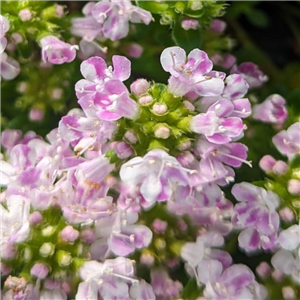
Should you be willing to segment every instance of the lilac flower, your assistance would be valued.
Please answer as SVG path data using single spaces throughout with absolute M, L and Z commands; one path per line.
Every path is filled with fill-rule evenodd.
M 277 94 L 273 94 L 268 97 L 264 102 L 260 104 L 256 104 L 253 109 L 253 118 L 267 123 L 283 123 L 286 119 L 288 114 L 287 110 L 285 106 L 286 102 L 284 98 Z
M 215 249 L 210 249 L 213 247 L 221 247 L 224 243 L 224 239 L 222 235 L 218 232 L 207 232 L 202 235 L 198 236 L 196 243 L 187 243 L 182 247 L 181 252 L 181 257 L 186 260 L 188 265 L 192 270 L 197 280 L 198 284 L 202 283 L 206 283 L 212 279 L 216 277 L 216 275 L 222 272 L 223 268 L 228 268 L 231 264 L 232 260 L 230 256 L 227 252 L 221 250 Z
M 10 57 L 5 53 L 0 53 L 0 71 L 1 77 L 5 79 L 6 80 L 11 80 L 15 78 L 20 72 L 20 66 L 18 62 L 14 59 Z
M 299 245 L 300 247 L 300 228 L 299 224 L 297 225 L 293 225 L 287 229 L 280 232 L 278 242 L 283 249 L 277 251 L 271 260 L 272 265 L 278 270 L 282 271 L 285 275 L 291 275 L 293 280 L 297 283 L 300 283 L 300 250 Z
M 213 65 L 205 52 L 198 49 L 192 50 L 186 59 L 186 52 L 181 48 L 176 46 L 164 49 L 160 58 L 162 66 L 164 70 L 171 73 L 171 76 L 169 80 L 169 87 L 170 92 L 177 96 L 182 96 L 187 93 L 192 91 L 201 96 L 217 96 L 221 94 L 224 87 L 224 83 L 222 79 L 213 76 L 213 74 L 210 75 Z
M 219 300 L 233 300 L 237 299 L 258 300 L 262 300 L 267 298 L 267 290 L 263 286 L 259 284 L 255 281 L 255 277 L 251 270 L 246 266 L 241 264 L 237 264 L 230 267 L 223 271 L 219 269 L 214 269 L 215 272 L 211 271 L 210 274 L 214 274 L 207 283 L 203 293 L 206 300 Z
M 243 123 L 241 119 L 237 117 L 231 117 L 230 115 L 234 110 L 234 106 L 232 102 L 224 99 L 218 101 L 211 106 L 206 113 L 202 113 L 197 115 L 193 117 L 190 124 L 191 130 L 197 133 L 204 134 L 209 142 L 219 144 L 225 144 L 241 136 L 243 129 Z
M 243 97 L 248 91 L 249 87 L 249 85 L 242 75 L 237 74 L 233 74 L 228 76 L 227 76 L 225 80 L 225 87 L 222 96 L 225 98 L 234 100 L 235 99 L 239 99 Z
M 293 124 L 286 130 L 284 130 L 275 135 L 272 140 L 274 144 L 280 153 L 286 156 L 291 160 L 295 157 L 295 156 L 300 154 L 300 134 L 299 136 L 300 128 L 300 122 L 297 122 Z
M 133 300 L 154 300 L 156 299 L 152 286 L 144 281 L 141 281 L 137 284 L 133 284 L 130 288 L 130 295 L 132 299 Z
M 279 228 L 279 216 L 276 210 L 279 204 L 279 197 L 274 193 L 255 186 L 249 183 L 244 182 L 239 184 L 235 184 L 232 189 L 232 193 L 240 203 L 236 204 L 234 208 L 235 212 L 232 222 L 238 228 L 244 229 L 239 236 L 239 245 L 247 251 L 251 251 L 259 249 L 261 247 L 264 249 L 273 249 L 277 242 L 277 232 Z
M 169 199 L 173 193 L 172 186 L 177 185 L 188 185 L 189 183 L 187 172 L 178 162 L 177 160 L 162 150 L 157 149 L 149 152 L 143 157 L 136 157 L 122 165 L 120 172 L 121 179 L 126 183 L 140 186 L 140 191 L 145 200 L 152 203 L 156 201 L 165 201 Z
M 48 61 L 53 64 L 62 64 L 66 62 L 70 62 L 74 60 L 76 56 L 76 49 L 78 49 L 78 46 L 71 46 L 71 45 L 60 40 L 57 37 L 53 36 L 46 36 L 46 37 L 41 38 L 40 43 L 42 47 L 42 58 L 45 63 Z
M 182 284 L 178 281 L 174 281 L 170 278 L 169 277 L 166 271 L 162 268 L 158 269 L 155 269 L 151 271 L 151 284 L 153 288 L 153 291 L 157 298 L 155 299 L 162 300 L 167 300 L 171 299 L 178 298 L 180 294 L 180 292 L 183 288 Z
M 91 298 L 89 299 L 97 299 L 100 294 L 103 300 L 117 299 L 124 300 L 130 300 L 129 293 L 129 284 L 134 283 L 132 284 L 138 283 L 138 280 L 133 278 L 134 276 L 134 270 L 132 261 L 126 258 L 118 257 L 114 259 L 105 260 L 103 264 L 96 261 L 89 261 L 84 263 L 80 270 L 80 276 L 84 281 L 79 284 L 75 300 Z
M 231 74 L 241 74 L 245 79 L 248 83 L 250 88 L 259 87 L 265 82 L 269 79 L 268 78 L 258 67 L 258 66 L 251 62 L 246 62 L 239 65 L 240 66 L 234 65 L 231 70 Z
M 101 24 L 102 28 L 103 35 L 108 38 L 114 41 L 121 39 L 128 35 L 129 29 L 129 20 L 133 23 L 143 23 L 147 25 L 149 24 L 152 18 L 151 13 L 143 9 L 136 6 L 132 5 L 131 1 L 127 0 L 117 1 L 113 0 L 109 1 L 105 0 L 94 5 L 91 12 L 94 18 L 97 22 Z
M 0 232 L 1 234 L 1 255 L 2 259 L 6 259 L 11 258 L 16 254 L 13 248 L 15 243 L 19 243 L 24 241 L 28 238 L 30 229 L 29 224 L 29 214 L 30 204 L 29 200 L 21 196 L 17 195 L 13 195 L 8 197 L 6 201 L 6 205 L 7 209 L 2 205 L 0 205 L 0 214 L 2 219 Z
M 1 15 L 0 16 L 0 54 L 4 52 L 5 49 L 7 44 L 7 40 L 5 36 L 6 32 L 8 31 L 10 27 L 10 23 L 8 19 L 5 17 Z

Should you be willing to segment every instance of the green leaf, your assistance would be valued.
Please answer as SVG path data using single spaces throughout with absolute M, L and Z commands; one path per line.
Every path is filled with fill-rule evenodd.
M 136 0 L 137 5 L 142 8 L 152 13 L 158 14 L 161 13 L 167 9 L 168 9 L 169 5 L 166 3 L 161 3 L 154 1 L 148 1 L 140 0 Z
M 172 33 L 173 38 L 176 44 L 177 45 L 181 47 L 188 53 L 192 50 L 196 48 L 200 48 L 201 47 L 202 39 L 202 35 L 200 31 L 200 29 L 192 30 L 194 29 L 187 30 L 183 29 L 179 20 L 178 22 L 176 22 L 173 28 Z
M 185 287 L 182 293 L 182 298 L 186 300 L 197 299 L 201 294 L 197 285 L 196 279 L 195 278 L 191 278 L 185 286 Z
M 292 166 L 290 167 L 294 169 L 295 168 L 300 168 L 300 155 L 297 155 L 297 156 L 293 158 L 293 161 L 292 159 L 290 166 Z
M 268 15 L 262 11 L 257 9 L 253 9 L 246 13 L 246 16 L 249 22 L 255 26 L 261 28 L 266 28 L 269 24 L 270 21 Z

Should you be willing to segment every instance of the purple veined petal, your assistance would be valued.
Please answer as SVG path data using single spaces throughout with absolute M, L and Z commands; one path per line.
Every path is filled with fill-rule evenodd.
M 98 90 L 103 86 L 101 85 L 96 83 L 92 83 L 92 82 L 85 79 L 80 79 L 75 85 L 75 92 L 78 99 L 80 99 L 85 96 L 88 95 L 90 96 Z
M 127 226 L 121 231 L 132 236 L 133 236 L 133 241 L 135 248 L 136 248 L 140 249 L 148 246 L 152 239 L 153 234 L 152 232 L 147 226 L 143 225 L 131 225 Z
M 245 118 L 251 115 L 251 105 L 248 99 L 247 98 L 243 98 L 241 99 L 237 99 L 232 101 L 233 105 L 234 105 L 234 109 L 230 116 L 233 117 Z
M 118 279 L 115 277 L 107 275 L 105 279 L 104 284 L 100 285 L 99 284 L 100 299 L 107 300 L 113 300 L 111 299 L 120 300 L 131 300 L 129 297 L 129 292 L 128 283 Z
M 208 183 L 207 185 L 206 183 L 200 193 L 197 194 L 197 201 L 203 206 L 209 207 L 214 206 L 221 201 L 222 197 L 223 197 L 222 192 L 218 185 L 217 185 L 214 183 Z
M 276 211 L 272 212 L 270 212 L 267 210 L 260 209 L 260 210 L 257 216 L 257 221 L 255 225 L 256 228 L 261 234 L 268 235 L 278 231 L 280 222 L 280 219 L 278 214 Z
M 220 276 L 223 270 L 223 268 L 222 263 L 216 260 L 210 259 L 205 259 L 200 262 L 197 267 L 198 279 L 200 282 L 205 284 L 208 282 L 216 282 Z
M 105 259 L 106 254 L 107 254 L 109 249 L 108 242 L 107 238 L 101 238 L 103 239 L 99 239 L 92 243 L 92 244 L 90 248 L 91 259 L 95 260 L 102 261 Z
M 298 152 L 299 154 L 300 144 L 300 134 L 299 136 L 300 128 L 300 122 L 297 122 L 293 124 L 287 129 L 287 133 L 291 141 L 293 141 L 293 144 L 298 148 Z
M 287 250 L 294 250 L 299 246 L 300 242 L 300 228 L 299 224 L 297 225 L 293 225 L 288 228 L 288 229 L 281 231 L 278 238 L 278 242 L 281 246 L 283 248 Z
M 176 71 L 178 70 L 180 66 L 184 66 L 186 62 L 186 52 L 181 48 L 177 46 L 173 46 L 175 47 L 169 47 L 163 50 L 163 51 L 160 57 L 160 61 L 162 66 L 165 71 L 169 72 L 173 75 L 177 77 L 180 74 Z
M 255 202 L 257 201 L 257 197 L 261 192 L 261 188 L 246 182 L 241 182 L 243 183 L 235 184 L 233 187 L 231 191 L 231 192 L 238 201 L 253 202 L 251 201 Z
M 89 12 L 98 23 L 103 24 L 106 18 L 111 16 L 115 7 L 118 7 L 118 4 L 107 1 L 104 1 L 96 3 L 95 4 Z
M 96 115 L 100 118 L 99 119 L 106 121 L 114 121 L 120 119 L 122 116 L 117 113 L 110 111 L 100 111 L 96 113 L 98 114 Z
M 113 6 L 111 15 L 104 21 L 103 26 L 103 35 L 113 41 L 115 41 L 123 38 L 127 36 L 129 31 L 129 22 L 128 17 L 126 14 L 120 15 L 119 12 L 120 8 L 116 6 Z
M 219 247 L 223 245 L 224 243 L 224 238 L 219 232 L 213 231 L 209 231 L 204 234 L 197 237 L 197 243 L 201 241 L 202 242 L 204 243 L 205 247 Z
M 219 119 L 214 111 L 208 111 L 208 112 L 204 114 L 202 113 L 192 117 L 191 124 L 190 123 L 191 130 L 197 133 L 204 134 L 207 136 L 209 136 L 213 135 L 216 131 L 218 127 L 219 123 Z
M 42 300 L 54 299 L 59 300 L 67 300 L 67 295 L 63 289 L 61 288 L 56 288 L 58 289 L 48 290 L 43 290 L 41 291 L 39 299 Z
M 113 71 L 114 78 L 121 80 L 119 81 L 124 81 L 128 79 L 130 77 L 131 71 L 131 61 L 125 57 L 124 56 L 114 55 L 112 58 L 113 66 L 114 70 Z
M 272 234 L 268 235 L 261 235 L 261 246 L 263 250 L 271 250 L 276 248 L 274 247 L 278 245 L 277 240 L 277 232 L 273 232 Z
M 147 25 L 151 22 L 152 18 L 152 16 L 150 12 L 141 8 L 136 6 L 132 6 L 131 11 L 130 21 L 133 23 L 143 23 Z
M 103 264 L 96 261 L 86 261 L 81 267 L 79 271 L 80 272 L 80 276 L 83 280 L 87 281 L 92 280 L 97 280 L 97 278 L 101 277 L 104 271 Z
M 131 237 L 121 233 L 120 234 L 112 235 L 108 240 L 108 245 L 110 250 L 115 254 L 121 256 L 126 256 L 135 251 L 135 247 L 133 242 L 131 239 Z
M 239 245 L 239 246 L 247 251 L 254 251 L 260 248 L 260 236 L 257 230 L 253 228 L 249 227 L 248 227 L 241 232 L 238 237 Z
M 130 119 L 134 119 L 138 114 L 138 108 L 139 110 L 137 103 L 128 96 L 127 92 L 124 92 L 120 97 L 120 99 L 116 105 L 116 111 L 123 117 L 129 118 Z
M 232 102 L 226 99 L 222 99 L 220 100 L 219 100 L 209 107 L 208 111 L 214 111 L 219 118 L 222 118 L 228 116 L 233 112 L 234 108 L 234 106 Z
M 94 281 L 91 281 L 87 282 L 81 282 L 78 286 L 77 292 L 75 298 L 75 300 L 90 299 L 97 299 L 98 297 L 98 287 L 96 282 Z M 49 297 L 48 299 L 50 299 Z
M 206 136 L 206 137 L 209 142 L 221 145 L 222 144 L 226 144 L 230 142 L 231 142 L 231 138 L 228 137 L 220 133 L 216 133 L 210 136 Z
M 241 143 L 231 143 L 226 145 L 225 145 L 221 148 L 217 150 L 217 155 L 221 160 L 223 162 L 233 167 L 240 167 L 247 157 L 247 155 L 248 147 Z
M 195 82 L 194 89 L 195 92 L 200 96 L 218 96 L 222 94 L 224 87 L 224 82 L 222 79 L 218 78 L 211 77 L 207 77 L 199 82 Z
M 229 137 L 238 137 L 243 131 L 243 123 L 241 119 L 236 117 L 227 117 L 229 118 L 225 118 L 221 123 L 219 129 L 222 128 L 221 131 L 224 134 Z
M 154 175 L 151 174 L 144 180 L 141 186 L 140 191 L 145 200 L 149 202 L 153 202 L 157 201 L 158 196 L 162 191 L 163 188 L 161 183 L 160 178 L 158 178 Z
M 191 82 L 182 77 L 179 77 L 171 76 L 168 81 L 168 89 L 174 96 L 179 97 L 177 96 L 182 96 L 191 91 L 192 87 Z
M 91 57 L 81 63 L 80 70 L 85 79 L 86 79 L 93 82 L 102 81 L 107 77 L 107 65 L 104 59 L 100 57 Z
M 140 181 L 141 180 L 146 177 L 147 173 L 147 168 L 143 166 L 144 159 L 141 157 L 134 157 L 134 158 L 122 165 L 120 171 L 120 176 L 121 180 L 128 184 L 137 185 Z
M 224 269 L 228 268 L 232 263 L 232 259 L 229 253 L 225 251 L 217 249 L 211 249 L 209 255 L 209 256 L 211 259 L 219 261 L 222 265 Z
M 133 300 L 155 300 L 156 298 L 155 293 L 154 295 L 153 289 L 151 285 L 144 281 L 141 281 L 137 284 L 133 284 L 130 288 L 130 292 L 129 290 L 130 296 Z
M 21 130 L 9 129 L 4 129 L 6 130 L 2 131 L 1 140 L 1 146 L 7 149 L 7 150 L 11 150 L 15 145 L 17 145 L 22 136 L 22 132 Z
M 237 265 L 233 265 L 225 270 L 221 276 L 219 280 L 223 283 L 224 287 L 228 288 L 232 287 L 233 288 L 237 288 L 242 289 L 240 288 L 246 287 L 253 283 L 255 279 L 254 275 L 250 269 L 246 266 L 241 264 L 235 264 Z
M 1 55 L 4 51 L 7 45 L 7 41 L 6 37 L 0 37 L 0 53 Z
M 106 82 L 105 82 L 104 86 L 105 92 L 107 92 L 109 94 L 117 94 L 119 95 L 125 92 L 128 94 L 129 94 L 127 87 L 119 80 L 115 80 L 113 79 Z
M 206 158 L 208 159 L 201 159 L 200 164 L 200 170 L 207 182 L 215 181 L 217 180 L 225 177 L 227 173 L 227 171 L 224 167 L 222 163 L 214 159 Z
M 130 277 L 134 277 L 135 270 L 134 268 L 133 261 L 130 259 L 123 257 L 118 257 L 114 259 L 106 259 L 103 265 L 105 269 L 106 270 L 110 270 L 112 269 L 114 273 L 125 276 Z
M 228 76 L 225 80 L 225 87 L 222 96 L 228 99 L 232 100 L 242 98 L 247 92 L 249 88 L 249 85 L 242 75 L 238 74 L 233 74 Z
M 2 53 L 1 55 L 0 53 L 0 71 L 1 77 L 2 77 L 6 80 L 11 80 L 15 78 L 20 72 L 20 66 L 18 62 L 14 59 L 10 57 L 8 57 L 6 53 Z
M 198 49 L 193 49 L 189 54 L 187 58 L 186 68 L 190 68 L 197 78 L 197 75 L 202 75 L 206 74 L 212 70 L 213 65 L 212 61 L 208 58 L 208 56 L 205 52 Z
M 93 41 L 96 37 L 101 35 L 102 37 L 101 31 L 102 33 L 102 25 L 95 20 L 92 16 L 88 16 L 86 17 L 72 18 L 71 21 L 72 25 L 70 29 L 70 30 L 72 34 L 83 38 L 84 40 L 89 41 Z

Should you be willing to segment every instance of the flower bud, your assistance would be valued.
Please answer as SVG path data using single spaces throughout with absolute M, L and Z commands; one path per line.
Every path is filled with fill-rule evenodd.
M 150 95 L 147 95 L 140 97 L 138 101 L 141 105 L 148 105 L 153 102 L 153 97 Z
M 158 233 L 163 233 L 165 232 L 168 225 L 167 222 L 163 221 L 159 219 L 155 219 L 152 224 L 153 229 Z
M 288 168 L 288 166 L 284 161 L 278 160 L 272 168 L 272 172 L 273 170 L 274 174 L 281 175 L 285 174 L 287 172 Z
M 34 108 L 30 110 L 29 115 L 29 119 L 32 121 L 41 121 L 43 119 L 44 115 L 44 114 L 43 110 L 39 109 L 36 109 Z
M 142 55 L 143 51 L 143 47 L 140 45 L 136 43 L 131 43 L 126 51 L 126 54 L 131 57 L 135 58 L 139 58 Z
M 140 257 L 140 263 L 149 266 L 147 267 L 151 267 L 152 266 L 154 262 L 154 258 L 153 255 L 152 255 L 149 253 L 143 253 Z
M 40 279 L 45 279 L 47 276 L 49 272 L 49 267 L 42 263 L 36 263 L 31 269 L 30 271 L 31 275 L 36 277 Z
M 266 278 L 269 274 L 270 276 L 271 268 L 269 264 L 265 262 L 261 262 L 257 267 L 256 269 L 256 273 L 262 278 Z
M 124 137 L 131 143 L 134 144 L 137 142 L 137 138 L 134 132 L 133 132 L 129 130 L 125 133 Z
M 189 19 L 185 19 L 181 21 L 181 26 L 184 30 L 188 30 L 192 29 L 195 30 L 199 27 L 199 21 L 197 19 L 187 18 Z
M 221 33 L 225 30 L 227 25 L 226 22 L 223 21 L 218 19 L 214 19 L 214 20 L 210 26 L 210 30 L 216 33 Z
M 296 295 L 294 290 L 291 286 L 287 286 L 282 288 L 282 293 L 284 300 L 291 300 L 296 299 Z
M 168 110 L 168 108 L 166 104 L 164 103 L 155 103 L 152 108 L 152 112 L 157 115 L 164 115 Z
M 295 179 L 290 179 L 292 180 L 289 180 L 287 189 L 290 194 L 295 195 L 295 196 L 300 195 L 300 181 Z
M 281 281 L 284 277 L 285 276 L 283 272 L 277 269 L 276 269 L 272 272 L 272 276 L 274 280 L 278 282 Z
M 273 157 L 269 155 L 266 155 L 262 157 L 259 163 L 260 168 L 267 173 L 272 172 L 272 169 L 276 162 L 276 161 Z
M 29 21 L 31 20 L 32 16 L 32 14 L 30 10 L 28 9 L 24 9 L 20 11 L 19 14 L 20 19 L 24 22 Z
M 279 212 L 280 217 L 286 222 L 292 222 L 294 219 L 295 218 L 294 213 L 289 207 L 286 207 L 282 208 Z
M 83 242 L 88 244 L 92 244 L 96 239 L 96 235 L 93 229 L 89 228 L 85 228 L 87 229 L 83 229 L 80 234 L 80 237 Z
M 133 82 L 130 86 L 131 92 L 137 96 L 138 96 L 147 92 L 147 91 L 150 87 L 150 83 L 145 79 L 137 79 L 137 80 Z
M 64 267 L 69 266 L 72 261 L 72 257 L 71 254 L 63 250 L 60 250 L 56 252 L 56 259 L 58 263 L 61 267 Z
M 162 124 L 158 124 L 155 126 L 154 133 L 155 137 L 163 139 L 165 139 L 169 138 L 171 132 L 170 129 L 166 126 Z
M 66 241 L 71 243 L 75 242 L 79 235 L 79 232 L 76 230 L 71 226 L 67 226 L 61 231 L 60 235 L 62 239 Z
M 120 159 L 124 159 L 129 157 L 134 154 L 132 149 L 127 143 L 123 142 L 116 142 L 113 148 L 117 155 Z
M 48 257 L 53 255 L 55 250 L 55 245 L 49 242 L 50 243 L 45 243 L 40 247 L 39 252 L 40 256 L 44 257 Z

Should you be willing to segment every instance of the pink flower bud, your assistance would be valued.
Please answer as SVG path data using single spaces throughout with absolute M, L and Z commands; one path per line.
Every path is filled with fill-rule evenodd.
M 152 109 L 154 114 L 160 115 L 164 115 L 168 110 L 168 108 L 166 104 L 164 103 L 156 103 L 154 104 Z
M 159 219 L 155 219 L 152 224 L 153 229 L 158 233 L 163 233 L 165 232 L 168 225 L 167 222 L 163 221 Z
M 137 138 L 135 134 L 136 133 L 134 133 L 131 131 L 127 131 L 124 136 L 130 143 L 135 144 L 137 142 Z
M 6 275 L 10 274 L 11 270 L 12 271 L 11 267 L 6 265 L 5 263 L 1 262 L 0 271 L 1 269 L 1 275 L 5 276 Z
M 30 224 L 34 226 L 35 225 L 37 225 L 42 222 L 43 218 L 40 212 L 36 211 L 34 212 L 33 213 L 29 215 L 29 220 Z
M 273 271 L 272 274 L 273 279 L 278 282 L 282 280 L 284 277 L 285 276 L 283 272 L 277 269 Z
M 188 18 L 190 19 L 186 19 L 182 20 L 181 25 L 184 30 L 191 30 L 189 29 L 197 30 L 195 29 L 199 28 L 199 21 L 196 19 Z
M 131 57 L 135 58 L 139 58 L 142 55 L 143 51 L 144 50 L 142 46 L 136 43 L 131 43 L 129 47 L 126 51 L 126 54 Z
M 152 96 L 150 95 L 147 95 L 140 97 L 139 100 L 138 100 L 141 105 L 146 105 L 150 104 L 153 100 Z
M 148 266 L 149 267 L 153 265 L 154 261 L 154 257 L 149 253 L 143 253 L 140 257 L 140 263 Z
M 22 42 L 23 42 L 23 38 L 21 34 L 14 32 L 16 33 L 12 33 L 11 37 L 13 42 L 16 44 L 18 44 Z
M 159 125 L 159 127 L 158 125 L 154 132 L 155 137 L 163 139 L 167 139 L 170 135 L 171 132 L 169 128 L 163 125 Z
M 284 300 L 292 300 L 296 299 L 296 295 L 294 290 L 291 286 L 287 286 L 282 288 L 282 293 Z
M 280 217 L 286 222 L 292 222 L 295 218 L 294 213 L 289 207 L 285 207 L 283 208 L 279 211 L 279 213 Z
M 227 25 L 226 22 L 223 21 L 218 19 L 214 19 L 213 23 L 210 26 L 210 30 L 216 33 L 222 33 L 225 29 Z
M 28 9 L 24 9 L 20 11 L 19 14 L 20 19 L 24 22 L 29 21 L 31 20 L 32 16 L 32 14 L 30 10 Z
M 124 159 L 129 157 L 134 154 L 132 149 L 127 143 L 123 142 L 116 142 L 113 147 L 113 148 L 117 155 L 120 159 Z
M 146 93 L 150 86 L 150 83 L 145 79 L 137 79 L 137 80 L 133 82 L 130 86 L 131 92 L 138 96 L 142 94 Z
M 281 175 L 285 174 L 288 169 L 288 166 L 284 161 L 278 160 L 273 167 L 272 170 L 275 173 L 273 174 Z
M 271 268 L 269 264 L 265 262 L 261 262 L 257 267 L 256 270 L 256 272 L 261 278 L 265 278 L 270 275 L 271 271 Z
M 30 271 L 31 275 L 36 277 L 40 279 L 45 279 L 47 276 L 49 272 L 49 267 L 42 263 L 36 263 L 31 269 Z
M 55 7 L 56 15 L 59 19 L 60 18 L 64 15 L 64 7 L 61 5 L 57 5 Z
M 93 229 L 90 228 L 86 228 L 81 231 L 80 237 L 82 241 L 88 244 L 92 244 L 96 239 L 96 235 Z
M 60 234 L 61 238 L 68 242 L 72 243 L 78 238 L 79 234 L 80 233 L 71 226 L 66 226 L 61 232 Z
M 187 229 L 188 228 L 186 222 L 183 220 L 179 220 L 177 223 L 178 228 L 182 231 L 185 232 Z
M 44 111 L 40 109 L 37 109 L 33 108 L 32 110 L 31 108 L 29 115 L 29 119 L 32 121 L 41 121 L 43 119 L 44 115 Z
M 272 169 L 276 162 L 276 161 L 273 157 L 269 155 L 264 155 L 266 156 L 262 157 L 259 163 L 260 168 L 267 173 L 272 172 Z
M 295 179 L 290 179 L 292 180 L 289 180 L 287 189 L 290 194 L 295 195 L 295 196 L 300 195 L 300 181 Z

